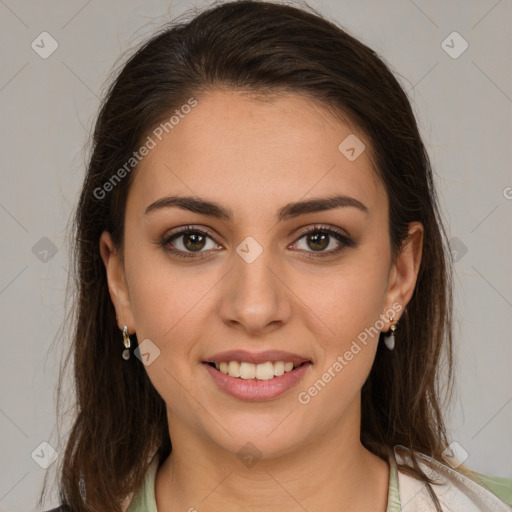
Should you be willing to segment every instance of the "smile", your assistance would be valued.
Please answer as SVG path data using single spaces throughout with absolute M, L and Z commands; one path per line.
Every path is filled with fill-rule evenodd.
M 243 361 L 224 361 L 226 362 L 214 363 L 212 362 L 208 363 L 224 374 L 234 378 L 238 378 L 246 380 L 252 379 L 263 380 L 269 380 L 275 377 L 279 377 L 297 368 L 300 364 L 291 362 L 279 361 L 273 362 L 269 361 L 259 364 L 255 364 Z
M 202 366 L 210 376 L 218 389 L 237 399 L 247 401 L 262 401 L 275 399 L 298 385 L 313 364 L 309 361 L 298 363 L 279 361 L 255 364 L 246 362 L 228 361 L 219 363 L 209 362 L 204 362 Z

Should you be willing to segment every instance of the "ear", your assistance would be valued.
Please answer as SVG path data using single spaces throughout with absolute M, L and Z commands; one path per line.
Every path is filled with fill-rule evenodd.
M 109 293 L 116 312 L 116 316 L 119 329 L 123 331 L 124 325 L 127 325 L 129 334 L 135 333 L 135 325 L 131 305 L 129 293 L 124 270 L 124 265 L 120 257 L 119 252 L 112 240 L 110 233 L 104 230 L 100 238 L 100 254 L 106 269 Z
M 420 222 L 409 223 L 409 234 L 395 260 L 391 266 L 386 297 L 386 303 L 387 309 L 393 309 L 392 305 L 396 303 L 400 304 L 402 308 L 398 314 L 394 317 L 393 322 L 397 322 L 403 313 L 403 311 L 413 295 L 422 258 L 423 240 L 424 228 Z

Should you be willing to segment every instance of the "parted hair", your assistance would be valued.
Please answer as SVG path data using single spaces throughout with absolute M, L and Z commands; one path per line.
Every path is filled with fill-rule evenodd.
M 424 243 L 416 287 L 396 330 L 396 348 L 391 352 L 379 345 L 371 372 L 362 389 L 361 441 L 368 449 L 385 460 L 395 445 L 402 445 L 412 450 L 413 467 L 398 467 L 428 484 L 436 509 L 441 510 L 431 486 L 435 484 L 423 473 L 414 456 L 415 449 L 439 460 L 447 444 L 442 398 L 449 398 L 453 386 L 452 327 L 452 264 L 435 189 L 432 169 L 408 97 L 389 66 L 372 49 L 309 7 L 245 0 L 216 4 L 178 21 L 170 22 L 134 50 L 111 79 L 94 126 L 85 177 L 73 221 L 73 249 L 71 341 L 62 367 L 72 364 L 74 390 L 73 417 L 59 469 L 59 499 L 76 512 L 120 512 L 123 500 L 141 487 L 152 453 L 162 462 L 172 451 L 164 402 L 151 383 L 141 361 L 135 356 L 126 361 L 121 358 L 122 338 L 108 290 L 106 274 L 99 250 L 100 233 L 108 230 L 122 254 L 126 198 L 137 167 L 106 194 L 95 194 L 131 157 L 152 130 L 189 99 L 221 87 L 261 95 L 285 92 L 312 97 L 332 112 L 350 119 L 370 140 L 375 170 L 389 198 L 389 235 L 394 259 L 407 241 L 409 222 L 420 221 L 424 228 Z M 59 395 L 63 392 L 60 370 Z M 132 347 L 137 345 L 136 335 L 132 337 Z

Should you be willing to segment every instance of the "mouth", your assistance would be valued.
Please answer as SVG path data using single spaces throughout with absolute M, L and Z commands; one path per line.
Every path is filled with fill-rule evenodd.
M 311 364 L 311 361 L 304 361 L 300 363 L 288 361 L 268 361 L 257 364 L 245 361 L 232 360 L 219 362 L 207 361 L 205 363 L 221 373 L 230 377 L 241 380 L 258 380 L 263 381 L 278 378 L 288 373 L 292 372 L 305 365 Z
M 239 349 L 208 355 L 203 361 L 202 366 L 219 389 L 237 399 L 247 401 L 260 401 L 276 399 L 294 388 L 309 374 L 313 361 L 306 357 L 297 353 L 273 349 L 257 352 Z
M 309 360 L 305 361 L 297 357 L 295 362 L 278 360 L 253 363 L 241 360 L 223 360 L 224 356 L 216 361 L 204 361 L 203 366 L 206 372 L 221 391 L 239 400 L 248 401 L 264 401 L 277 399 L 296 387 L 308 373 L 313 363 Z M 262 361 L 261 356 L 256 357 Z

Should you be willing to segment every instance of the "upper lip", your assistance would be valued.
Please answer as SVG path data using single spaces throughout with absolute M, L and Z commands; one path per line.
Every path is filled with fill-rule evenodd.
M 307 358 L 300 355 L 278 350 L 270 350 L 256 353 L 243 350 L 231 350 L 215 354 L 204 361 L 205 362 L 221 363 L 222 362 L 236 361 L 247 362 L 255 364 L 261 364 L 269 361 L 274 362 L 278 361 L 291 362 L 295 364 L 299 364 L 311 361 Z

